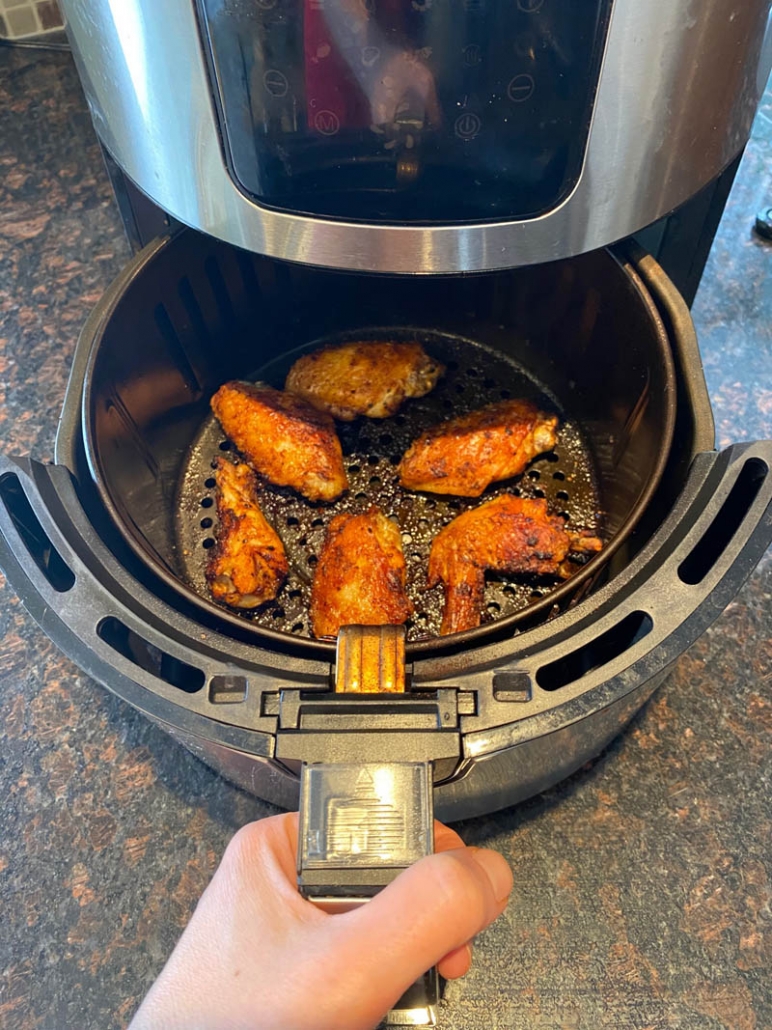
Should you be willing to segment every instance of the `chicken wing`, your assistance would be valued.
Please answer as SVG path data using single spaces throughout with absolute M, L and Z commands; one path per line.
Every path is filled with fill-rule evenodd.
M 403 624 L 412 613 L 413 607 L 406 593 L 406 568 L 399 527 L 374 507 L 364 515 L 341 514 L 331 520 L 318 563 L 311 594 L 311 626 L 315 637 L 335 636 L 343 625 L 370 625 Z
M 418 342 L 405 343 L 372 341 L 347 343 L 324 348 L 302 357 L 291 367 L 284 388 L 299 395 L 318 408 L 343 421 L 351 421 L 359 415 L 380 419 L 394 415 L 405 399 L 423 396 L 431 391 L 444 371 L 444 366 L 429 356 Z
M 568 558 L 570 554 L 592 553 L 602 550 L 602 540 L 587 533 L 573 533 L 567 530 L 563 518 L 549 516 L 545 499 L 525 499 L 504 494 L 460 515 L 442 529 L 433 542 L 430 553 L 428 571 L 429 586 L 444 585 L 445 601 L 441 630 L 442 635 L 464 631 L 479 626 L 483 603 L 486 570 L 518 574 L 534 574 L 569 578 L 576 569 Z
M 257 503 L 257 479 L 251 468 L 242 463 L 236 465 L 219 457 L 215 474 L 218 523 L 217 540 L 206 568 L 206 576 L 213 598 L 235 608 L 252 609 L 276 597 L 289 571 L 289 567 L 282 542 L 263 515 Z
M 312 501 L 331 501 L 341 495 L 348 487 L 340 443 L 336 435 L 332 418 L 314 408 L 299 397 L 265 386 L 233 381 L 223 385 L 212 398 L 211 406 L 225 433 L 259 473 L 276 485 L 291 487 Z
M 399 465 L 400 483 L 407 489 L 477 498 L 492 483 L 521 473 L 533 458 L 552 449 L 557 441 L 558 416 L 542 413 L 532 402 L 524 400 L 509 400 L 499 402 L 436 426 L 421 435 L 408 449 Z

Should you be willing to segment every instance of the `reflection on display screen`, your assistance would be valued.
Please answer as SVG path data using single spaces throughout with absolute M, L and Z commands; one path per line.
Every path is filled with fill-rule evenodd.
M 299 0 L 199 0 L 202 34 L 209 55 L 225 148 L 232 174 L 243 189 L 263 203 L 283 209 L 351 219 L 426 222 L 521 218 L 543 213 L 564 198 L 579 177 L 611 0 Z

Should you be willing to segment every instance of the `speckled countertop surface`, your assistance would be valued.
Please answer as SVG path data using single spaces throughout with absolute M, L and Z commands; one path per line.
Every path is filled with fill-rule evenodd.
M 462 826 L 467 842 L 485 842 L 503 852 L 515 869 L 516 888 L 507 915 L 479 941 L 474 972 L 447 988 L 443 1030 L 576 1030 L 670 1028 L 766 1030 L 772 1023 L 772 565 L 768 558 L 713 629 L 681 660 L 654 700 L 602 757 L 565 783 L 517 809 Z M 236 827 L 271 810 L 224 782 L 140 716 L 85 677 L 47 641 L 0 578 L 0 1022 L 4 1030 L 122 1028 L 160 968 Z M 3 451 L 49 458 L 78 328 L 129 254 L 74 71 L 67 55 L 0 49 L 0 432 Z M 721 228 L 695 309 L 721 443 L 772 434 L 772 250 L 751 237 L 754 209 L 772 198 L 772 124 L 763 108 Z

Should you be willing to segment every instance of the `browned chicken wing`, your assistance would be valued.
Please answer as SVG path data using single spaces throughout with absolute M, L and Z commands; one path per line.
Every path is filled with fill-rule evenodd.
M 211 406 L 225 433 L 259 473 L 276 485 L 291 487 L 312 501 L 331 501 L 341 495 L 348 487 L 340 443 L 336 435 L 333 420 L 298 397 L 266 386 L 233 381 L 223 385 L 212 398 Z
M 603 546 L 600 539 L 585 533 L 572 533 L 566 529 L 563 519 L 548 515 L 546 500 L 517 498 L 511 495 L 502 495 L 460 515 L 441 530 L 433 542 L 430 554 L 428 571 L 429 585 L 444 584 L 445 602 L 441 630 L 443 635 L 464 631 L 479 626 L 484 599 L 485 571 L 489 570 L 514 574 L 536 574 L 569 578 L 577 568 L 568 560 L 570 554 L 599 552 Z
M 412 490 L 471 497 L 477 497 L 492 483 L 521 473 L 533 458 L 552 449 L 557 441 L 558 417 L 539 411 L 535 404 L 526 400 L 509 400 L 499 402 L 436 426 L 420 436 L 407 451 L 399 466 L 401 485 Z
M 341 514 L 331 520 L 318 563 L 311 594 L 311 624 L 315 637 L 335 636 L 343 625 L 372 625 L 403 624 L 413 611 L 412 605 L 406 593 L 406 568 L 399 527 L 375 508 L 364 514 Z
M 350 421 L 360 415 L 379 419 L 394 415 L 405 399 L 423 396 L 431 391 L 444 370 L 442 364 L 427 355 L 422 346 L 416 342 L 405 343 L 372 341 L 348 343 L 324 348 L 302 357 L 291 367 L 284 388 L 305 398 L 309 403 L 341 420 Z
M 237 608 L 251 609 L 275 598 L 290 570 L 282 542 L 263 515 L 257 503 L 257 479 L 251 468 L 243 463 L 235 465 L 221 457 L 215 473 L 217 514 L 218 518 L 217 543 L 213 549 L 206 570 L 206 577 L 215 600 Z

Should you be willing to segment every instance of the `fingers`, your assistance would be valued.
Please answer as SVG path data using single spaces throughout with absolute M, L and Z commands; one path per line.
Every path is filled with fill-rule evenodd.
M 512 884 L 512 875 L 505 860 L 495 852 L 482 849 L 456 848 L 427 857 L 408 869 L 364 907 L 345 915 L 332 918 L 327 927 L 333 936 L 332 946 L 353 977 L 378 989 L 378 1000 L 387 1008 L 427 969 L 443 960 L 443 966 L 453 976 L 462 975 L 468 969 L 470 956 L 463 953 L 467 943 L 503 912 Z
M 438 969 L 441 975 L 447 980 L 454 979 L 464 976 L 468 972 L 471 967 L 472 961 L 472 944 L 469 942 L 451 952 L 438 962 Z
M 434 848 L 435 853 L 458 848 L 464 847 L 464 843 L 460 836 L 452 829 L 435 819 L 434 824 L 435 847 Z

